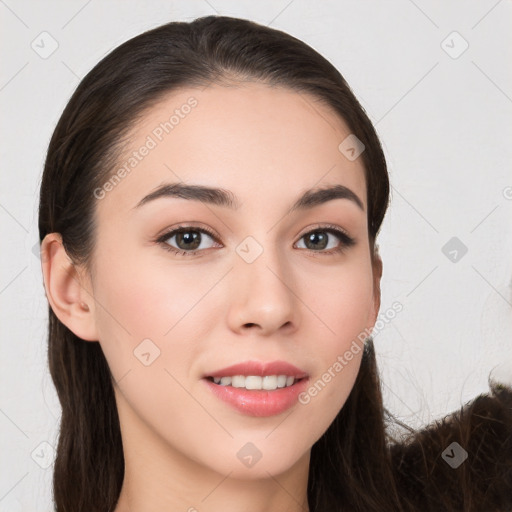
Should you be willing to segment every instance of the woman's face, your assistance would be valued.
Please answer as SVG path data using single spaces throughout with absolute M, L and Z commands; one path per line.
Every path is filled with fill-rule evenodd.
M 150 453 L 153 461 L 209 470 L 245 479 L 278 474 L 309 458 L 309 450 L 328 427 L 343 406 L 353 386 L 361 362 L 363 333 L 374 325 L 380 302 L 373 278 L 368 239 L 366 189 L 362 159 L 338 147 L 351 134 L 345 123 L 311 96 L 255 83 L 232 87 L 215 86 L 174 92 L 140 118 L 118 165 L 116 177 L 95 191 L 98 223 L 92 279 L 83 285 L 89 290 L 90 321 L 113 374 L 127 460 L 144 460 Z M 181 197 L 162 194 L 152 199 L 143 199 L 163 185 L 175 184 L 221 189 L 232 205 L 221 204 L 218 193 L 203 193 L 195 200 L 190 191 Z M 285 380 L 261 375 L 296 375 L 291 368 L 263 367 L 275 361 L 288 363 L 307 376 L 290 387 L 264 391 L 233 386 L 279 387 Z M 305 203 L 291 209 L 304 193 L 336 186 L 347 193 Z M 233 373 L 257 377 L 212 382 L 212 375 L 228 377 Z M 252 361 L 257 364 L 230 372 L 224 368 Z M 182 234 L 166 234 L 179 226 L 187 227 Z

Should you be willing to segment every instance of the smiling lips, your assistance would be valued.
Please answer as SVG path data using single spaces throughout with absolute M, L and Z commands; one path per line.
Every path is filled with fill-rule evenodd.
M 244 414 L 261 417 L 274 415 L 283 412 L 295 403 L 300 392 L 305 388 L 308 376 L 306 372 L 289 363 L 282 361 L 263 363 L 256 361 L 247 361 L 212 372 L 204 376 L 203 380 L 217 397 L 231 405 Z

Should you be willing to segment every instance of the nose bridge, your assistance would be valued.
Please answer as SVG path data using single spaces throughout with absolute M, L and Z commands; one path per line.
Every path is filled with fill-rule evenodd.
M 292 273 L 284 255 L 269 233 L 262 235 L 248 235 L 236 248 L 236 259 L 233 271 L 231 306 L 239 323 L 238 327 L 248 324 L 257 324 L 266 331 L 276 329 L 289 322 L 296 322 L 296 299 L 293 293 Z
M 273 287 L 273 283 L 283 286 L 282 280 L 289 274 L 288 269 L 282 249 L 270 233 L 259 233 L 246 236 L 236 247 L 237 259 L 235 266 L 236 273 L 247 274 L 250 281 L 261 282 L 268 286 Z

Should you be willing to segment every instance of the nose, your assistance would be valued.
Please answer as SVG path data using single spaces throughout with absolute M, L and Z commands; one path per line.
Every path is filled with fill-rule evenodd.
M 228 323 L 231 330 L 240 334 L 249 333 L 255 330 L 261 336 L 271 336 L 280 330 L 288 335 L 299 327 L 299 309 L 300 301 L 295 290 L 297 286 L 291 269 L 283 260 L 283 255 L 279 256 L 276 250 L 265 249 L 255 260 L 249 263 L 237 254 L 233 270 L 230 274 L 230 302 L 228 316 Z

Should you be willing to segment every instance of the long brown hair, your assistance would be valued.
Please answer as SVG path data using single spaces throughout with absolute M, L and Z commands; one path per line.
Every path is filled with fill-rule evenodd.
M 221 16 L 208 16 L 189 22 L 172 22 L 144 33 L 122 44 L 99 62 L 81 82 L 65 108 L 50 141 L 40 190 L 39 235 L 41 241 L 49 233 L 57 231 L 70 258 L 90 271 L 96 231 L 94 190 L 103 185 L 113 172 L 124 138 L 143 113 L 165 95 L 180 87 L 233 83 L 248 80 L 286 87 L 300 93 L 308 93 L 323 102 L 341 117 L 366 148 L 362 154 L 366 177 L 370 250 L 374 257 L 375 242 L 389 202 L 389 184 L 385 158 L 374 127 L 342 76 L 334 66 L 305 43 L 283 32 L 246 20 Z M 384 409 L 372 338 L 365 345 L 360 370 L 353 388 L 343 408 L 325 433 L 312 447 L 308 489 L 308 501 L 311 512 L 343 511 L 478 510 L 468 497 L 473 490 L 470 470 L 453 471 L 447 480 L 452 487 L 448 497 L 439 483 L 449 473 L 440 460 L 441 452 L 453 437 L 453 431 L 446 432 L 434 443 L 432 433 L 411 432 L 408 441 L 394 442 L 387 430 L 392 418 Z M 57 512 L 105 512 L 114 510 L 124 477 L 123 449 L 111 374 L 99 343 L 84 342 L 60 322 L 49 306 L 49 366 L 62 408 L 60 432 L 54 469 L 53 492 Z M 488 398 L 499 411 L 501 402 L 511 405 L 511 396 L 495 388 L 496 396 Z M 470 421 L 458 430 L 461 444 L 468 440 Z M 508 427 L 508 452 L 510 457 L 510 413 L 508 413 Z M 440 480 L 431 480 L 437 470 Z M 441 504 L 428 508 L 425 503 Z

